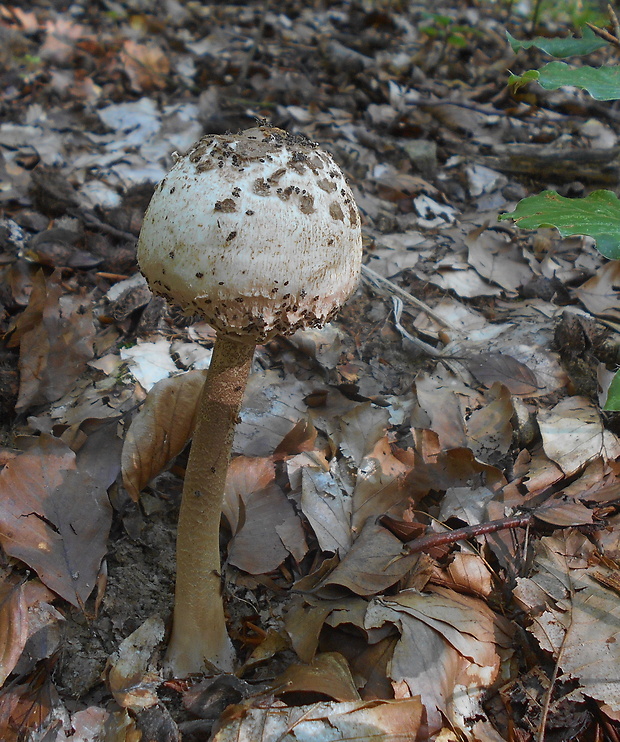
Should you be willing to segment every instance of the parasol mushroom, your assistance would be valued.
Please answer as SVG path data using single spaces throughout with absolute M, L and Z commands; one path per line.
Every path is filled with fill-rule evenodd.
M 184 483 L 177 538 L 177 569 L 173 626 L 167 657 L 168 668 L 177 676 L 203 671 L 209 664 L 230 672 L 235 654 L 226 630 L 220 580 L 219 530 L 223 495 L 234 431 L 256 345 L 278 334 L 290 334 L 301 328 L 323 326 L 350 295 L 358 283 L 361 261 L 360 216 L 343 174 L 329 155 L 309 140 L 272 127 L 259 126 L 234 135 L 206 136 L 176 163 L 156 189 L 146 213 L 138 244 L 138 262 L 153 292 L 181 306 L 186 313 L 202 315 L 218 332 L 205 382 Z

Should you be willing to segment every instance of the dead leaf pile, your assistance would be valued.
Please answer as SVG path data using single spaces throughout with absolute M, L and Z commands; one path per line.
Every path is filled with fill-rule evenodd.
M 507 71 L 523 64 L 505 41 L 505 29 L 521 39 L 531 23 L 517 4 L 441 2 L 433 11 L 410 3 L 164 3 L 75 1 L 64 9 L 59 3 L 0 4 L 0 323 L 3 339 L 0 349 L 0 739 L 72 742 L 159 740 L 481 740 L 620 739 L 618 616 L 620 429 L 615 415 L 601 411 L 618 358 L 618 264 L 602 258 L 589 239 L 517 231 L 496 218 L 526 194 L 552 186 L 567 196 L 618 185 L 618 124 L 611 108 L 594 102 L 581 91 L 528 89 L 519 99 L 506 88 Z M 237 130 L 262 119 L 322 143 L 346 171 L 363 217 L 365 262 L 361 287 L 333 324 L 259 347 L 234 442 L 222 522 L 223 584 L 228 624 L 240 660 L 236 676 L 165 678 L 160 668 L 173 596 L 175 522 L 197 400 L 214 341 L 214 330 L 154 297 L 137 270 L 135 245 L 149 196 L 174 159 L 204 133 Z M 542 13 L 543 35 L 567 35 L 564 22 Z M 526 64 L 544 59 L 532 48 Z

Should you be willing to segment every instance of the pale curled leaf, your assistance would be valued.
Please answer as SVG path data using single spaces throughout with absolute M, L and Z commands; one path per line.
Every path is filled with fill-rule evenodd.
M 496 645 L 508 646 L 510 642 L 506 622 L 500 619 L 480 600 L 457 594 L 452 591 L 436 588 L 433 594 L 422 594 L 412 590 L 405 590 L 392 597 L 372 601 L 366 613 L 365 624 L 367 628 L 378 627 L 388 622 L 397 626 L 401 636 L 388 667 L 389 676 L 395 684 L 405 683 L 412 695 L 419 695 L 426 710 L 430 731 L 438 731 L 442 725 L 442 715 L 448 718 L 453 725 L 469 735 L 472 717 L 478 714 L 480 719 L 485 718 L 481 703 L 484 696 L 484 690 L 492 684 L 499 670 L 499 657 Z
M 605 461 L 617 458 L 620 454 L 620 440 L 610 431 L 605 429 L 597 409 L 584 397 L 570 397 L 562 400 L 551 409 L 541 409 L 538 414 L 538 421 L 543 441 L 544 450 L 548 457 L 558 464 L 566 475 L 574 474 L 588 462 L 599 457 Z
M 152 478 L 161 472 L 177 454 L 181 452 L 191 436 L 194 427 L 199 398 L 204 384 L 205 372 L 198 369 L 158 382 L 150 391 L 143 407 L 133 421 L 127 433 L 123 447 L 121 464 L 124 485 L 133 500 L 137 500 L 140 492 Z
M 117 651 L 108 660 L 106 667 L 106 677 L 109 688 L 118 704 L 124 708 L 128 708 L 135 711 L 155 705 L 158 701 L 156 687 L 161 681 L 161 677 L 150 670 L 151 659 L 154 651 L 164 637 L 165 629 L 162 619 L 158 616 L 152 616 L 122 642 Z
M 352 500 L 338 485 L 330 471 L 325 471 L 317 467 L 306 466 L 302 467 L 302 486 L 301 509 L 308 520 L 316 536 L 322 551 L 339 553 L 342 557 L 348 551 L 352 542 L 350 523 Z

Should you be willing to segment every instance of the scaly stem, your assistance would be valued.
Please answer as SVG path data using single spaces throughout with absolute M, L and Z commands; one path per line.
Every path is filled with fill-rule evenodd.
M 241 342 L 230 336 L 218 335 L 203 390 L 184 483 L 177 538 L 177 569 L 173 628 L 167 656 L 168 668 L 178 677 L 205 670 L 205 661 L 225 671 L 232 671 L 234 656 L 232 644 L 227 634 L 221 592 L 219 538 L 222 503 L 235 426 L 244 394 L 255 346 Z

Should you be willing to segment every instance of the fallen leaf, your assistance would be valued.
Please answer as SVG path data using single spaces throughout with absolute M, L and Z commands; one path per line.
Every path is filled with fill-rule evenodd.
M 310 664 L 293 664 L 288 666 L 285 671 L 278 676 L 273 683 L 273 691 L 275 695 L 282 696 L 289 694 L 316 694 L 338 701 L 359 701 L 360 697 L 345 658 L 337 652 L 325 652 L 315 656 Z
M 4 684 L 5 680 L 15 667 L 24 648 L 28 635 L 28 607 L 25 594 L 23 581 L 18 581 L 14 578 L 6 578 L 0 585 L 0 685 Z
M 540 388 L 535 374 L 523 363 L 505 353 L 481 352 L 473 356 L 459 359 L 472 375 L 481 383 L 489 387 L 498 382 L 504 385 L 512 394 L 520 396 L 529 396 L 535 393 Z
M 598 270 L 594 276 L 579 286 L 574 292 L 589 311 L 596 315 L 609 317 L 617 321 L 620 317 L 619 303 L 620 267 L 620 261 L 612 260 L 607 262 Z
M 342 416 L 340 423 L 340 434 L 338 442 L 340 448 L 344 455 L 352 461 L 355 465 L 359 466 L 362 460 L 374 447 L 377 441 L 384 435 L 388 424 L 389 414 L 384 408 L 377 408 L 370 401 L 357 406 L 351 411 Z
M 558 680 L 577 680 L 581 693 L 607 704 L 616 712 L 620 711 L 620 604 L 617 591 L 605 586 L 606 578 L 615 578 L 615 570 L 591 563 L 595 548 L 585 536 L 575 531 L 567 531 L 560 535 L 542 538 L 538 544 L 534 561 L 535 574 L 530 578 L 519 580 L 514 595 L 533 616 L 529 630 L 537 639 L 543 649 L 550 652 L 563 671 Z
M 601 457 L 604 461 L 616 459 L 620 454 L 620 441 L 615 434 L 604 428 L 599 412 L 587 398 L 575 396 L 566 398 L 550 409 L 540 409 L 537 417 L 543 441 L 543 448 L 548 457 L 560 466 L 565 475 L 569 476 L 577 472 L 593 459 Z
M 116 701 L 121 707 L 136 711 L 158 704 L 157 687 L 161 682 L 161 676 L 151 669 L 152 656 L 156 648 L 162 642 L 165 632 L 164 624 L 160 616 L 152 616 L 145 621 L 132 634 L 122 641 L 117 651 L 107 661 L 105 673 L 108 686 Z
M 302 524 L 292 505 L 280 488 L 275 483 L 264 488 L 247 494 L 243 498 L 244 503 L 242 524 L 229 543 L 228 548 L 228 563 L 251 574 L 261 574 L 273 571 L 292 553 L 297 561 L 301 561 L 307 550 Z
M 76 468 L 76 454 L 60 440 L 45 434 L 29 450 L 7 464 L 0 473 L 0 541 L 6 553 L 23 561 L 36 571 L 42 581 L 55 592 L 76 607 L 82 607 L 94 588 L 102 558 L 105 554 L 107 538 L 111 523 L 112 513 L 106 490 L 87 473 Z
M 394 623 L 401 633 L 401 640 L 396 644 L 392 659 L 388 666 L 389 675 L 395 683 L 405 682 L 412 696 L 419 695 L 426 710 L 430 733 L 440 731 L 443 715 L 467 736 L 475 719 L 486 719 L 481 703 L 484 697 L 484 689 L 492 684 L 499 670 L 499 657 L 496 645 L 509 646 L 508 623 L 495 615 L 481 600 L 436 587 L 433 593 L 421 594 L 414 590 L 405 590 L 392 597 L 374 599 L 369 606 L 365 621 L 367 627 L 380 626 L 385 622 Z
M 181 452 L 189 440 L 193 432 L 200 394 L 204 385 L 204 371 L 197 370 L 161 380 L 149 392 L 143 407 L 133 421 L 126 435 L 122 453 L 122 464 L 123 483 L 133 500 L 137 500 L 141 491 L 152 478 L 163 471 L 173 458 Z
M 399 539 L 376 522 L 369 518 L 348 553 L 340 563 L 322 582 L 319 588 L 337 585 L 345 587 L 358 595 L 366 596 L 380 593 L 397 582 L 406 574 L 417 560 L 417 555 L 403 555 L 402 543 Z
M 325 471 L 317 467 L 302 466 L 301 507 L 303 513 L 308 520 L 314 532 L 322 551 L 338 553 L 341 557 L 348 552 L 353 538 L 351 527 L 351 517 L 353 500 L 336 481 L 331 471 Z
M 166 78 L 170 71 L 170 62 L 168 57 L 161 48 L 153 44 L 140 44 L 131 40 L 126 40 L 123 44 L 123 49 L 120 56 L 133 89 L 137 92 L 149 91 L 166 88 Z
M 70 390 L 86 368 L 86 364 L 93 356 L 93 340 L 95 332 L 92 315 L 91 297 L 67 295 L 60 283 L 60 274 L 56 273 L 46 279 L 41 271 L 36 275 L 28 307 L 17 323 L 12 344 L 20 343 L 20 388 L 16 409 L 23 409 L 33 405 L 57 400 Z

